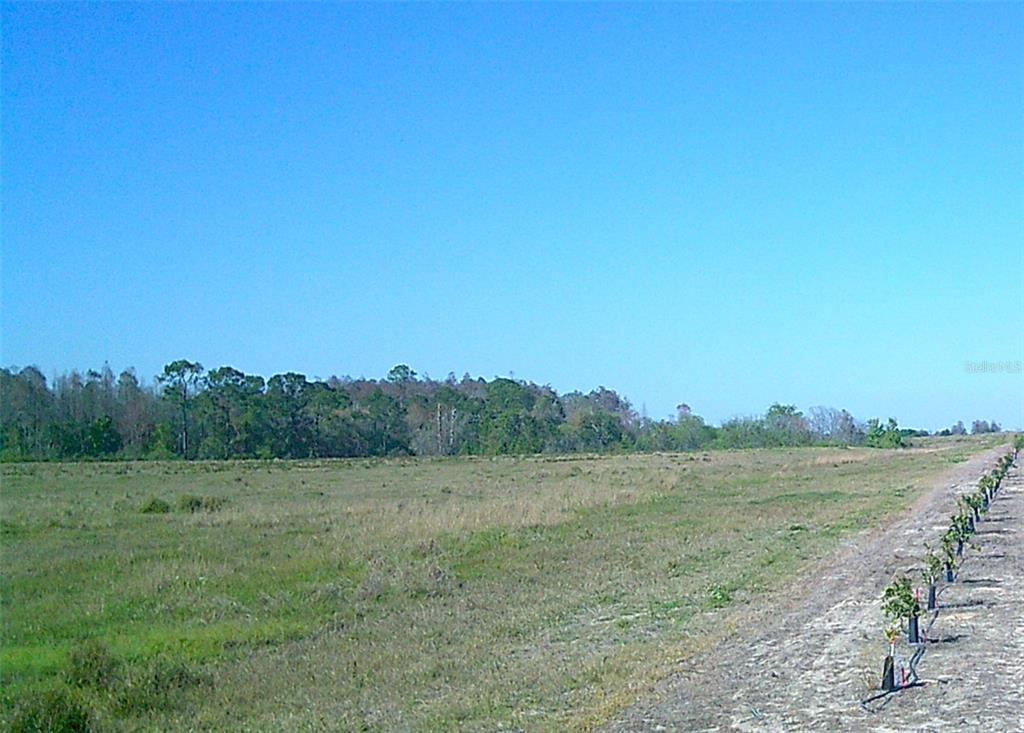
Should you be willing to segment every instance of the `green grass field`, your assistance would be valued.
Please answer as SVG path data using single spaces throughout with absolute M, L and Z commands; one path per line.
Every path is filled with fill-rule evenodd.
M 767 592 L 849 534 L 903 510 L 943 468 L 1006 437 L 974 438 L 926 439 L 910 450 L 834 449 L 755 450 L 671 455 L 212 463 L 13 464 L 0 467 L 2 482 L 2 717 L 9 724 L 23 702 L 51 687 L 64 686 L 89 709 L 99 730 L 583 730 L 605 719 L 728 629 L 730 608 Z M 81 683 L 82 649 L 86 640 L 99 640 L 112 656 L 114 665 L 93 683 Z M 194 513 L 178 508 L 185 494 L 218 500 Z M 151 496 L 170 504 L 168 513 L 141 513 Z

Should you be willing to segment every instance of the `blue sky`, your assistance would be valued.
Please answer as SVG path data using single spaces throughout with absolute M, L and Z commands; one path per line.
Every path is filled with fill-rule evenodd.
M 1024 428 L 1024 105 L 1024 4 L 355 5 L 49 4 L 3 5 L 2 108 L 2 364 L 37 364 L 47 375 L 73 368 L 134 366 L 147 379 L 176 357 L 263 374 L 382 376 L 396 362 L 429 374 L 510 375 L 567 390 L 607 385 L 660 418 L 684 400 L 710 421 L 761 412 L 772 402 L 845 407 L 861 418 L 877 415 L 932 429 L 980 417 Z M 994 363 L 990 371 L 971 371 L 967 362 Z

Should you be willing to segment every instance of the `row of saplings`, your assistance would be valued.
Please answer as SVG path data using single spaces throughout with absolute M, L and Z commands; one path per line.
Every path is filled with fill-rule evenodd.
M 927 610 L 937 609 L 937 585 L 943 577 L 948 582 L 954 582 L 957 569 L 962 560 L 965 545 L 979 547 L 970 540 L 999 491 L 1002 482 L 1024 445 L 1024 436 L 1017 436 L 1013 450 L 1000 458 L 992 471 L 982 476 L 977 485 L 977 491 L 959 497 L 957 504 L 958 510 L 951 518 L 950 526 L 941 537 L 939 552 L 926 545 L 925 565 L 922 576 L 927 589 Z M 905 625 L 909 644 L 921 644 L 919 621 L 922 611 L 918 594 L 913 591 L 910 577 L 900 574 L 883 590 L 882 609 L 887 621 L 885 634 L 889 642 L 889 649 L 884 663 L 881 689 L 888 691 L 898 689 L 906 683 L 904 679 L 896 680 L 894 659 L 896 642 Z

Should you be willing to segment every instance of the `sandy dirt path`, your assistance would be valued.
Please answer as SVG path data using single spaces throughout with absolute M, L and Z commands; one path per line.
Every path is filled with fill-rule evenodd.
M 952 468 L 905 516 L 882 530 L 856 537 L 826 559 L 814 565 L 778 599 L 760 606 L 739 610 L 731 620 L 741 630 L 663 683 L 652 700 L 639 701 L 606 727 L 605 731 L 737 731 L 746 732 L 807 731 L 924 731 L 983 730 L 1024 733 L 1024 485 L 1020 466 L 1013 467 L 976 537 L 982 547 L 969 550 L 955 583 L 940 585 L 939 609 L 922 619 L 929 641 L 916 649 L 901 641 L 896 655 L 908 664 L 917 650 L 916 672 L 922 684 L 865 704 L 865 700 L 877 693 L 886 646 L 880 592 L 896 572 L 907 572 L 919 586 L 925 541 L 935 546 L 960 495 L 975 490 L 977 481 L 1009 446 L 988 451 Z

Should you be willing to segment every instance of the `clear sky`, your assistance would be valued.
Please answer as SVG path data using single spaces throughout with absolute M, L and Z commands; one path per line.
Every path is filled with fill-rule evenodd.
M 450 371 L 548 382 L 560 391 L 610 386 L 661 418 L 683 400 L 710 421 L 762 412 L 772 402 L 845 407 L 862 419 L 876 415 L 931 429 L 980 417 L 1024 428 L 1024 4 L 686 4 L 674 5 L 518 4 L 22 4 L 2 5 L 2 364 L 39 366 L 47 375 L 75 368 L 134 366 L 148 381 L 174 358 L 268 375 L 283 371 L 377 377 L 399 362 L 440 379 Z

